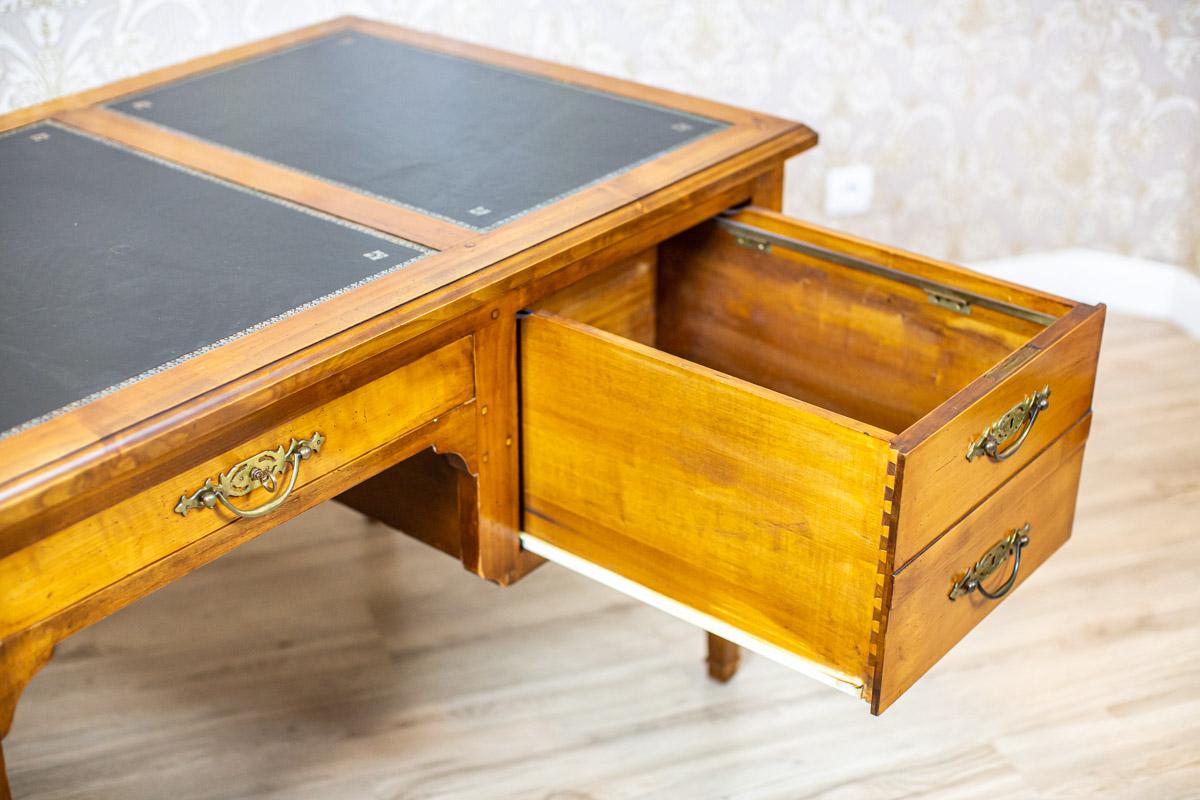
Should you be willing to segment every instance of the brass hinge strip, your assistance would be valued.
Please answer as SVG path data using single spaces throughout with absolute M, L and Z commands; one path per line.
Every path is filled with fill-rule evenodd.
M 972 305 L 1047 326 L 1055 322 L 1056 318 L 1050 315 L 980 294 L 927 279 L 864 259 L 842 253 L 769 231 L 724 216 L 716 218 L 717 224 L 731 233 L 738 245 L 766 253 L 776 246 L 900 283 L 919 288 L 926 292 L 931 303 L 968 315 Z

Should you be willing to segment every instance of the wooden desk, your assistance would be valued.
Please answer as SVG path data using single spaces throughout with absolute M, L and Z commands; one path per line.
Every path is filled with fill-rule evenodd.
M 344 18 L 0 117 L 4 225 L 0 482 L 0 736 L 8 730 L 19 693 L 61 639 L 321 501 L 335 498 L 450 554 L 481 578 L 508 585 L 551 556 L 858 696 L 880 713 L 989 610 L 1069 536 L 1104 311 L 990 279 L 956 267 L 807 225 L 779 214 L 784 160 L 816 144 L 816 134 L 800 124 L 363 20 Z M 710 672 L 732 676 L 737 649 L 713 636 Z

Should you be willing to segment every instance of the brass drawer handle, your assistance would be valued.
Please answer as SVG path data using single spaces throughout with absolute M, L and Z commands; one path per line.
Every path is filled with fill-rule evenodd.
M 949 593 L 949 600 L 954 601 L 958 597 L 977 590 L 987 599 L 998 600 L 1008 593 L 1015 585 L 1020 567 L 1022 548 L 1029 544 L 1031 524 L 1027 521 L 1024 526 L 1015 530 L 994 545 L 959 579 L 955 581 Z M 992 593 L 981 584 L 1007 560 L 1011 552 L 1013 556 L 1013 565 L 1011 574 L 1004 584 Z
M 262 452 L 238 464 L 218 476 L 215 483 L 211 478 L 192 494 L 181 497 L 174 511 L 184 517 L 190 509 L 213 508 L 219 503 L 238 517 L 249 518 L 264 516 L 281 506 L 290 495 L 296 484 L 300 463 L 319 451 L 325 440 L 321 433 L 315 432 L 306 440 L 292 439 L 289 446 Z M 230 503 L 229 498 L 243 496 L 262 486 L 273 493 L 277 488 L 277 478 L 291 465 L 291 469 L 287 484 L 276 496 L 257 508 L 241 509 Z
M 1026 397 L 985 430 L 980 438 L 971 444 L 966 455 L 967 460 L 971 461 L 979 455 L 986 455 L 993 461 L 997 462 L 1005 460 L 1015 454 L 1024 442 L 1041 412 L 1049 406 L 1050 387 L 1046 385 L 1043 389 Z M 1000 446 L 1015 435 L 1019 429 L 1021 434 L 1014 443 L 1004 451 L 1000 451 Z

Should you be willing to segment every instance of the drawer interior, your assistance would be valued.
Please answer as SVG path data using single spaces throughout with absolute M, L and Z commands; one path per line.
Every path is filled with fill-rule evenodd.
M 1043 300 L 1002 284 L 989 286 L 989 297 L 961 285 L 961 275 L 938 275 L 926 262 L 905 264 L 902 256 L 846 238 L 813 243 L 815 229 L 806 229 L 804 239 L 795 237 L 796 222 L 788 220 L 785 234 L 770 230 L 774 216 L 752 212 L 707 223 L 664 243 L 659 250 L 656 302 L 656 346 L 664 351 L 898 435 L 1036 336 L 1070 305 L 1048 308 Z M 995 297 L 997 288 L 1019 295 Z

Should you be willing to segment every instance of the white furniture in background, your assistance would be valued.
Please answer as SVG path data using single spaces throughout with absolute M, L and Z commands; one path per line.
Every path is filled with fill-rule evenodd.
M 1174 265 L 1090 249 L 1069 249 L 1030 254 L 975 263 L 972 267 L 986 274 L 1059 295 L 1075 298 L 1088 303 L 1104 302 L 1113 311 L 1173 322 L 1195 338 L 1200 338 L 1200 277 Z

